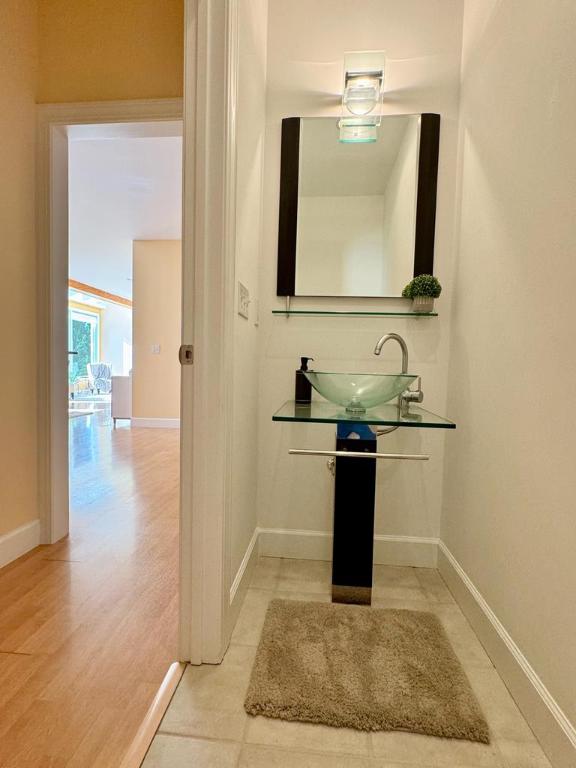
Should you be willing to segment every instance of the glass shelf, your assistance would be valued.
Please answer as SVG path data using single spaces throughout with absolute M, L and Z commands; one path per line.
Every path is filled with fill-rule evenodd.
M 430 317 L 437 317 L 439 313 L 435 312 L 425 313 L 405 311 L 350 311 L 328 310 L 283 310 L 272 310 L 272 315 L 297 316 L 343 316 L 366 317 L 411 317 L 415 318 Z
M 336 405 L 326 401 L 314 400 L 309 404 L 305 405 L 297 404 L 293 401 L 287 401 L 272 417 L 272 421 L 289 422 L 320 423 L 360 423 L 372 425 L 379 425 L 405 427 L 456 429 L 455 423 L 421 408 L 411 405 L 408 415 L 401 415 L 396 404 L 388 403 L 368 409 L 364 414 L 348 414 L 342 406 Z

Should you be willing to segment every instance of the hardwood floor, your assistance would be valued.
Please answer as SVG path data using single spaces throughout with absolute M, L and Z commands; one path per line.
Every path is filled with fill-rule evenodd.
M 179 430 L 161 429 L 132 429 L 123 421 L 114 432 L 108 410 L 99 412 L 93 416 L 70 419 L 71 461 L 71 535 L 53 546 L 40 547 L 0 571 L 0 767 L 10 768 L 117 768 L 171 663 L 176 659 L 178 534 Z

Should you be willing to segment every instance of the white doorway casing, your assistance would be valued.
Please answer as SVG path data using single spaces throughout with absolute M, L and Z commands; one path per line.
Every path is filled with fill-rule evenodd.
M 40 515 L 42 523 L 42 543 L 54 543 L 68 534 L 69 520 L 68 500 L 67 383 L 68 344 L 67 321 L 68 285 L 68 126 L 182 120 L 182 100 L 166 100 L 44 105 L 38 106 L 38 227 L 37 240 L 38 262 L 39 357 L 38 364 L 39 407 Z
M 237 46 L 236 0 L 186 0 L 186 28 L 184 168 L 184 252 L 193 248 L 195 258 L 184 258 L 184 270 L 193 267 L 193 272 L 183 273 L 184 290 L 193 296 L 194 314 L 183 321 L 194 325 L 189 330 L 193 339 L 195 363 L 183 377 L 183 400 L 194 392 L 194 418 L 192 431 L 182 438 L 193 442 L 192 484 L 183 485 L 183 494 L 191 493 L 191 530 L 182 530 L 182 547 L 190 549 L 191 580 L 195 601 L 182 606 L 182 616 L 194 626 L 201 624 L 202 632 L 191 631 L 188 636 L 201 640 L 201 646 L 190 649 L 189 659 L 197 662 L 217 663 L 222 660 L 230 635 L 230 549 L 233 350 L 235 231 L 235 126 Z
M 220 663 L 230 636 L 230 584 L 229 541 L 231 498 L 231 438 L 235 225 L 235 119 L 237 67 L 237 3 L 233 0 L 187 0 L 185 24 L 185 104 L 179 99 L 47 105 L 39 106 L 38 139 L 38 261 L 39 357 L 38 361 L 40 510 L 43 543 L 54 542 L 68 533 L 67 440 L 67 339 L 65 311 L 55 315 L 54 308 L 67 306 L 67 143 L 66 126 L 181 119 L 184 110 L 184 150 L 182 304 L 182 343 L 194 346 L 194 365 L 182 367 L 181 420 L 180 602 L 179 660 L 195 663 Z
M 83 125 L 144 123 L 183 120 L 183 104 L 181 99 L 45 105 L 38 107 L 38 195 L 37 228 L 38 322 L 39 350 L 37 371 L 39 398 L 38 410 L 39 510 L 41 522 L 41 543 L 52 544 L 69 534 L 68 446 L 68 343 L 67 320 L 68 290 L 68 127 Z M 183 604 L 192 602 L 192 586 L 187 565 L 191 553 L 183 546 L 181 554 L 180 597 Z M 180 621 L 179 633 L 180 658 L 186 661 L 192 642 L 189 636 L 193 625 Z M 182 436 L 192 432 L 191 393 L 189 385 L 182 386 L 189 393 L 182 404 Z M 192 465 L 191 443 L 183 438 L 181 449 L 181 467 Z M 181 530 L 187 530 L 187 520 L 192 514 L 189 505 L 182 503 L 180 508 Z M 184 313 L 192 314 L 191 296 L 187 294 L 183 304 Z M 192 480 L 185 473 L 181 472 L 181 486 Z M 188 341 L 187 328 L 182 328 L 182 342 Z M 186 500 L 187 494 L 181 490 L 182 499 Z M 194 258 L 189 249 L 186 258 Z

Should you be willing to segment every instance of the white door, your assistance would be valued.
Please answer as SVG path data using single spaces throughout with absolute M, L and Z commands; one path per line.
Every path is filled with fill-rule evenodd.
M 184 522 L 181 539 L 183 549 L 191 554 L 181 596 L 181 614 L 183 618 L 181 652 L 194 663 L 218 663 L 223 657 L 229 634 L 228 546 L 229 541 L 231 412 L 232 404 L 232 338 L 234 303 L 234 115 L 235 82 L 233 69 L 235 30 L 234 0 L 186 0 L 184 160 L 184 258 L 183 285 L 183 340 L 194 347 L 194 364 L 183 367 L 182 420 L 182 508 L 192 510 Z

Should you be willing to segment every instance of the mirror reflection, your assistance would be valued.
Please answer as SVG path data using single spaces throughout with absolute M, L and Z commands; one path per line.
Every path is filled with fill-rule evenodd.
M 339 141 L 338 119 L 306 118 L 301 119 L 296 268 L 296 295 L 329 296 L 399 296 L 407 282 L 413 277 L 419 133 L 418 116 L 400 116 L 385 118 L 377 132 L 377 141 L 369 143 L 343 143 Z

